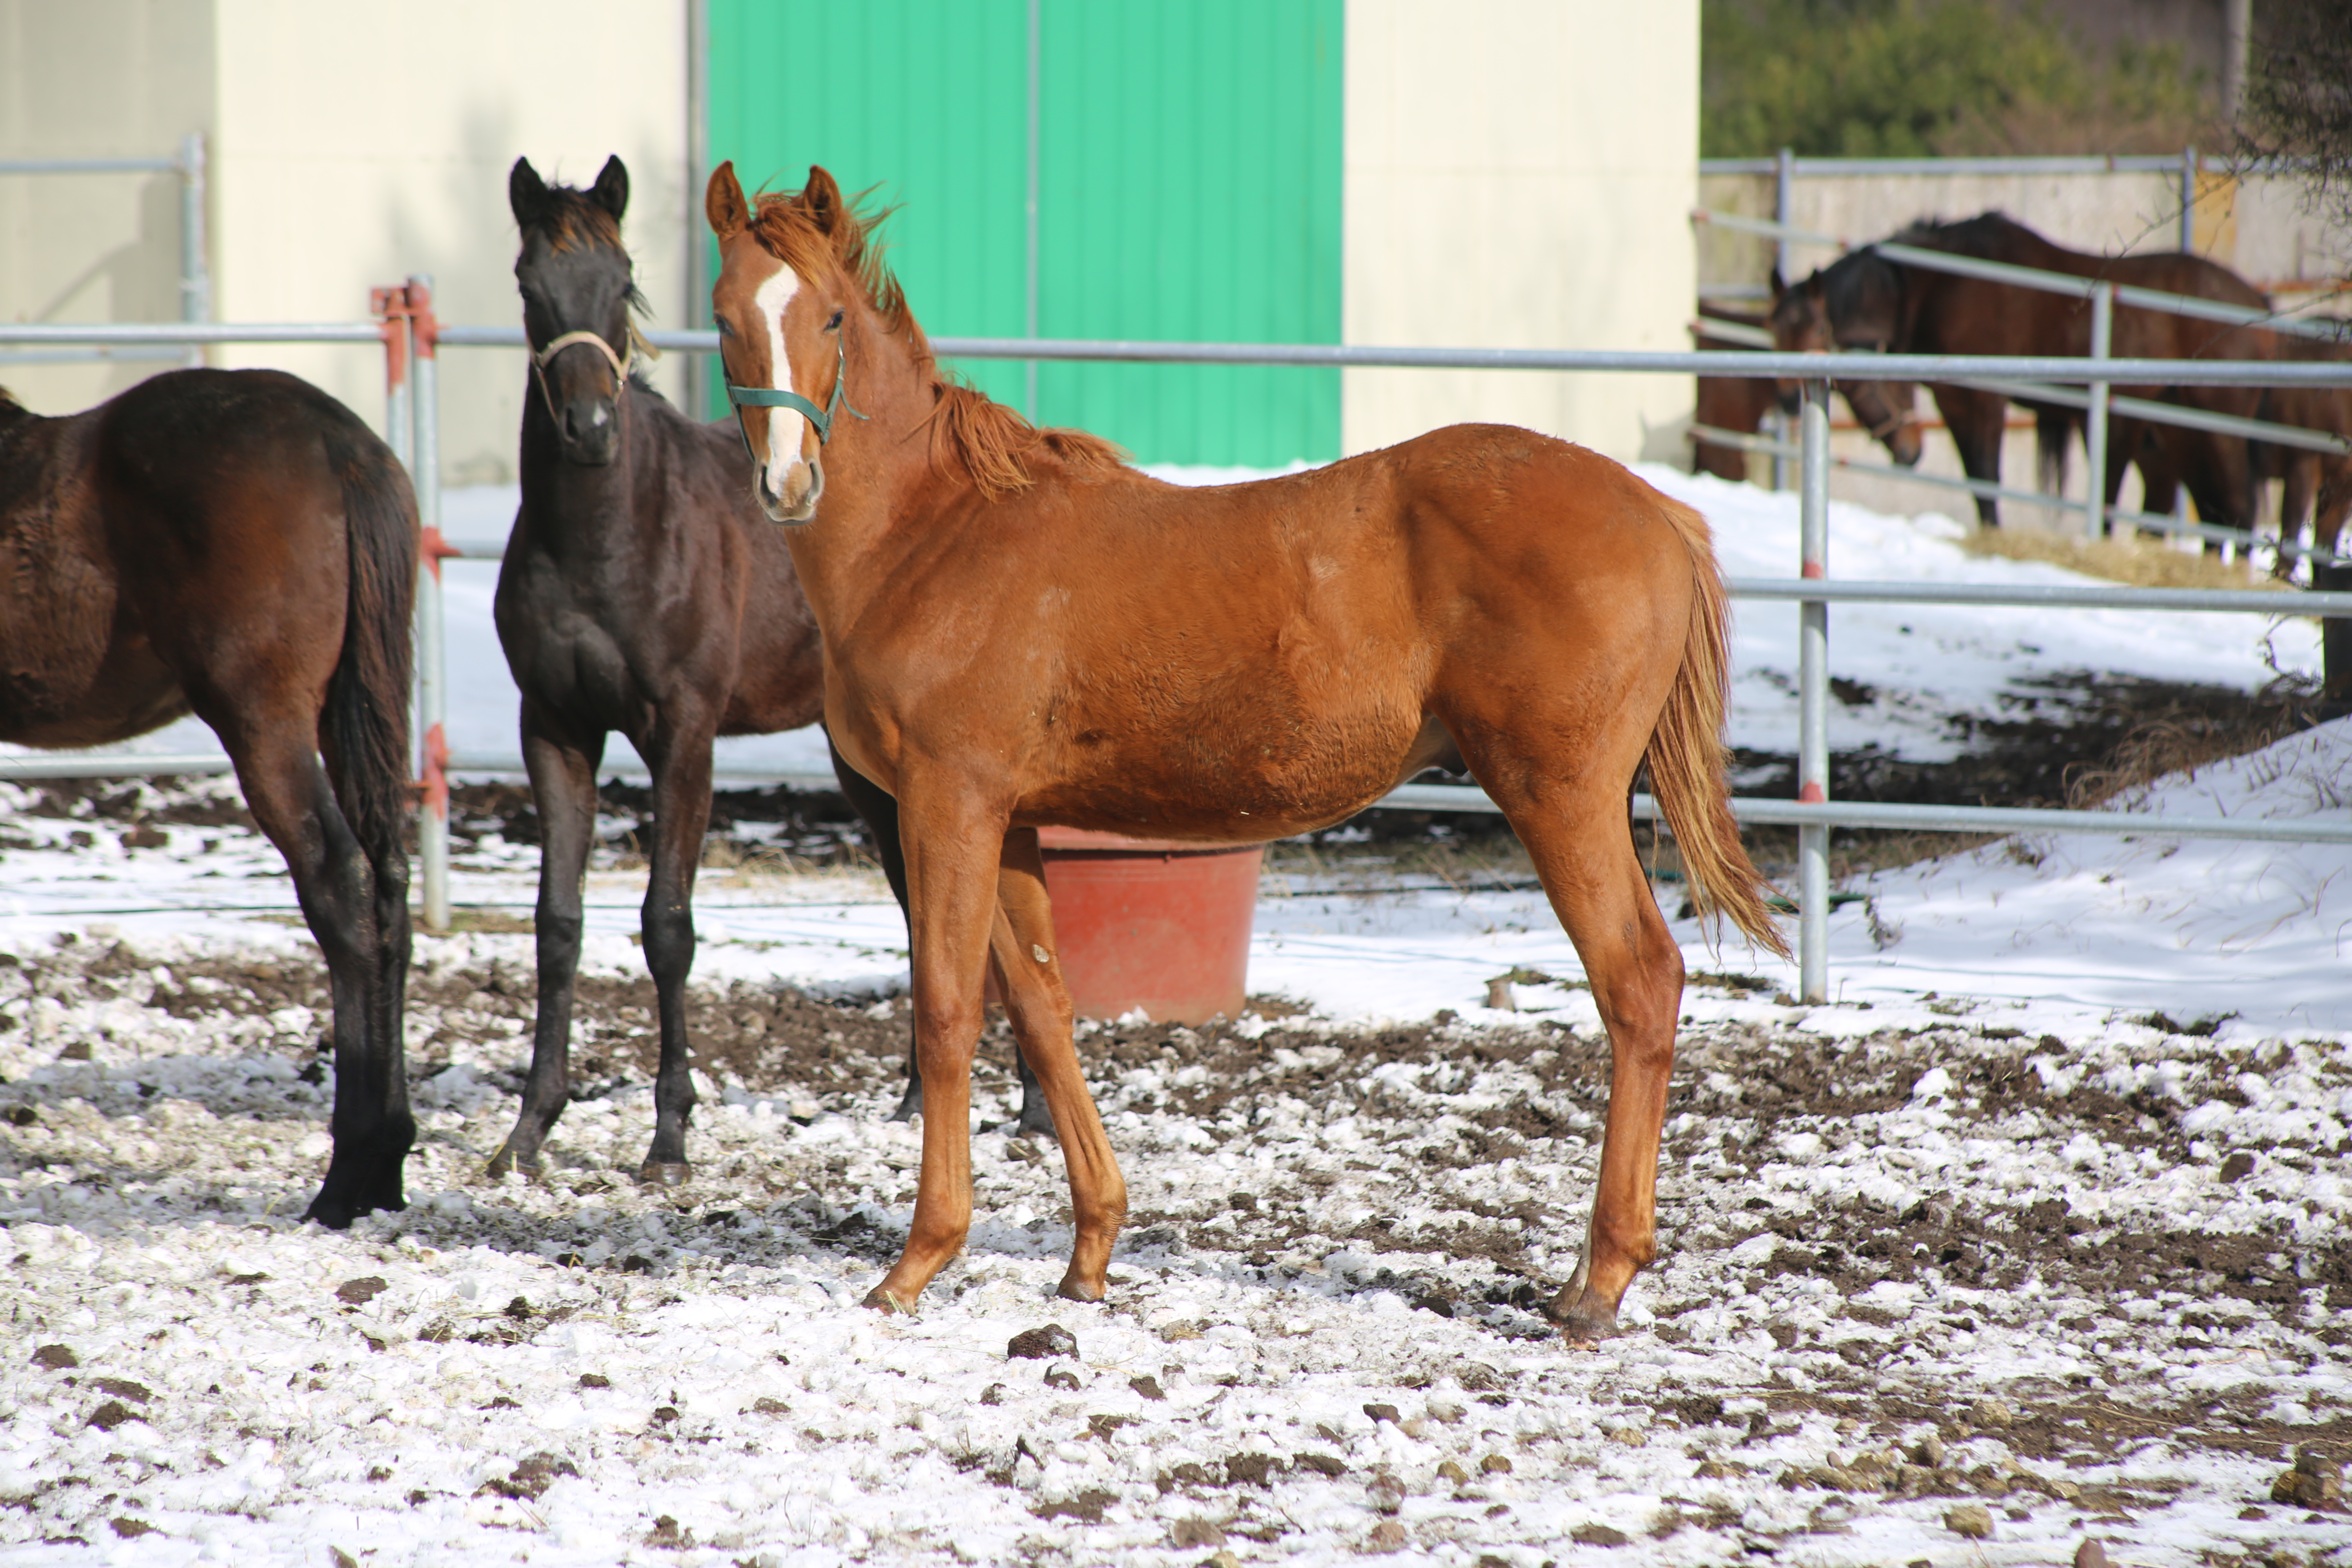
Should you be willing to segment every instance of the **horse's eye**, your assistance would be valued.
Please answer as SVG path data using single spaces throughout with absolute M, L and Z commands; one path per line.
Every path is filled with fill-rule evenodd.
M 825 326 L 825 331 L 830 331 L 838 330 L 842 325 L 844 319 L 844 310 L 836 310 L 832 314 Z

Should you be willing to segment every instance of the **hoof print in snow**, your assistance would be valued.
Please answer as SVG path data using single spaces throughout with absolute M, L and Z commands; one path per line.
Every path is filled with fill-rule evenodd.
M 1171 1528 L 1171 1543 L 1178 1549 L 1223 1546 L 1226 1539 L 1225 1531 L 1218 1523 L 1204 1518 L 1194 1517 L 1178 1520 Z
M 1511 1474 L 1514 1468 L 1512 1460 L 1501 1454 L 1489 1454 L 1481 1460 L 1479 1468 L 1481 1472 L 1486 1474 Z
M 980 1403 L 984 1405 L 993 1406 L 1002 1405 L 1006 1392 L 1006 1386 L 1001 1383 L 989 1385 L 980 1396 Z
M 2218 1173 L 2219 1179 L 2224 1182 L 2234 1183 L 2252 1173 L 2255 1168 L 2256 1161 L 2250 1152 L 2241 1151 L 2231 1153 L 2222 1163 Z
M 1367 1550 L 1375 1552 L 1393 1552 L 1402 1548 L 1408 1538 L 1405 1527 L 1396 1520 L 1384 1520 L 1374 1526 L 1368 1538 Z
M 1079 1352 L 1076 1337 L 1059 1324 L 1049 1324 L 1014 1335 L 1008 1343 L 1008 1359 L 1034 1359 L 1076 1358 Z
M 336 1298 L 348 1306 L 356 1307 L 364 1305 L 388 1288 L 388 1282 L 383 1278 L 372 1276 L 349 1280 L 338 1287 L 335 1292 Z
M 1107 1489 L 1090 1489 L 1073 1497 L 1042 1503 L 1032 1510 L 1038 1519 L 1068 1518 L 1085 1523 L 1101 1523 L 1105 1506 L 1118 1500 L 1118 1493 Z
M 1992 1533 L 1993 1524 L 1990 1510 L 1981 1504 L 1969 1503 L 1957 1506 L 1948 1510 L 1944 1517 L 1945 1525 L 1955 1533 L 1971 1540 L 1988 1540 Z
M 107 1432 L 130 1421 L 141 1418 L 126 1405 L 118 1399 L 110 1399 L 97 1407 L 88 1418 L 86 1425 Z
M 1046 1371 L 1043 1381 L 1047 1386 L 1075 1392 L 1081 1387 L 1081 1383 L 1076 1372 L 1071 1367 L 1057 1365 Z
M 53 1371 L 73 1369 L 80 1365 L 78 1356 L 67 1345 L 52 1343 L 37 1347 L 31 1357 L 33 1364 Z
M 1216 1484 L 1207 1468 L 1195 1462 L 1183 1462 L 1160 1472 L 1154 1482 L 1162 1496 L 1181 1487 L 1209 1487 Z
M 1465 1485 L 1469 1479 L 1469 1473 L 1458 1461 L 1449 1458 L 1438 1464 L 1437 1474 L 1455 1486 Z
M 101 1377 L 91 1380 L 93 1387 L 120 1399 L 134 1401 L 143 1404 L 152 1402 L 154 1394 L 147 1386 L 131 1380 L 110 1377 Z
M 110 1521 L 110 1527 L 118 1537 L 128 1540 L 156 1532 L 156 1527 L 138 1519 L 128 1517 L 120 1517 Z
M 1160 1331 L 1160 1336 L 1163 1342 L 1171 1343 L 1196 1341 L 1204 1337 L 1205 1321 L 1199 1322 L 1180 1321 L 1169 1324 Z
M 1369 1486 L 1370 1500 L 1376 1510 L 1384 1514 L 1395 1514 L 1401 1511 L 1406 1494 L 1403 1483 L 1392 1475 L 1383 1474 L 1375 1478 Z
M 610 1378 L 604 1374 L 591 1373 L 580 1374 L 577 1384 L 583 1389 L 609 1389 L 612 1385 Z
M 1364 1414 L 1377 1425 L 1383 1422 L 1394 1425 L 1400 1424 L 1401 1416 L 1398 1407 L 1391 1404 L 1367 1403 L 1362 1407 Z
M 771 1415 L 781 1415 L 789 1414 L 791 1408 L 783 1402 L 771 1397 L 763 1396 L 754 1401 L 751 1408 L 751 1413 Z
M 1570 1533 L 1570 1540 L 1580 1544 L 1611 1547 L 1629 1544 L 1631 1539 L 1625 1532 L 1602 1524 L 1589 1523 L 1574 1527 Z
M 512 1299 L 503 1310 L 504 1316 L 515 1321 L 524 1321 L 533 1315 L 534 1310 L 525 1297 L 519 1295 Z
M 1344 1461 L 1334 1456 L 1314 1453 L 1302 1453 L 1296 1457 L 1294 1462 L 1298 1468 L 1312 1471 L 1329 1479 L 1335 1479 L 1347 1473 L 1349 1468 Z
M 1147 1401 L 1163 1401 L 1166 1397 L 1164 1391 L 1156 1378 L 1147 1374 L 1135 1377 L 1129 1380 L 1131 1389 Z
M 691 1548 L 695 1543 L 692 1530 L 681 1528 L 674 1517 L 665 1514 L 657 1517 L 646 1540 L 646 1544 L 659 1548 L 683 1550 Z

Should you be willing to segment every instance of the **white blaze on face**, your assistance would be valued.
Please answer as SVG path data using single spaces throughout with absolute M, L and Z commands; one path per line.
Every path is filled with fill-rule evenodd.
M 758 287 L 753 302 L 767 333 L 771 357 L 771 390 L 792 390 L 793 379 L 785 348 L 782 320 L 787 306 L 797 292 L 799 279 L 791 267 L 782 267 Z M 801 459 L 804 417 L 799 411 L 783 407 L 768 408 L 766 488 L 771 496 L 784 496 L 786 476 Z

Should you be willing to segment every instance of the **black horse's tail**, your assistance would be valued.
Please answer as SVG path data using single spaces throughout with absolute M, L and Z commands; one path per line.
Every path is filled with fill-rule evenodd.
M 2063 494 L 2067 473 L 2071 438 L 2074 425 L 2073 416 L 2065 410 L 2043 409 L 2036 412 L 2037 473 L 2040 488 L 2045 494 Z M 2093 475 L 2091 480 L 2094 485 L 2104 483 L 2104 476 Z
M 405 892 L 404 836 L 411 777 L 409 701 L 413 668 L 412 621 L 418 554 L 418 520 L 410 479 L 388 449 L 364 428 L 330 441 L 330 458 L 342 489 L 349 558 L 346 623 L 340 658 L 329 683 L 320 731 L 340 805 L 380 878 L 390 873 Z

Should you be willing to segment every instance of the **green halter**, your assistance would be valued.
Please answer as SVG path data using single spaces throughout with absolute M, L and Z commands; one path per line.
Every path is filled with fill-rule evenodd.
M 828 442 L 831 428 L 842 411 L 862 421 L 869 417 L 845 403 L 845 345 L 836 330 L 837 375 L 827 405 L 822 409 L 813 401 L 793 391 L 740 386 L 730 383 L 725 387 L 733 406 L 783 407 L 802 413 L 816 430 L 821 446 Z M 752 453 L 747 430 L 739 412 L 738 424 L 749 457 Z

